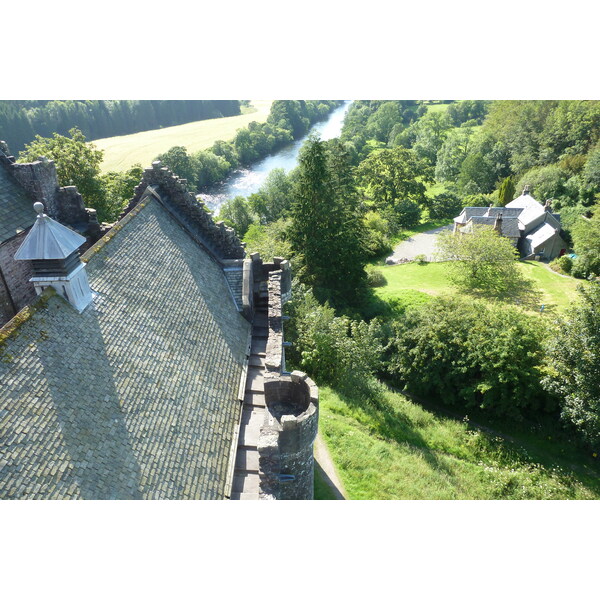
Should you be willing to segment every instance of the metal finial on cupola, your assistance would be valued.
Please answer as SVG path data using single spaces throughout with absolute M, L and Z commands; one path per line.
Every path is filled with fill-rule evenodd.
M 35 223 L 14 256 L 15 260 L 30 260 L 34 275 L 30 280 L 34 285 L 37 293 L 41 294 L 46 287 L 52 286 L 80 312 L 88 305 L 92 298 L 84 267 L 79 256 L 79 249 L 87 239 L 44 214 L 44 205 L 40 202 L 35 202 L 34 208 L 38 214 Z

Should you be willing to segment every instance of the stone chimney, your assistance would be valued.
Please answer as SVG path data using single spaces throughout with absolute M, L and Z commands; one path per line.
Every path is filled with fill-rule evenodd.
M 544 208 L 545 212 L 551 212 L 551 206 L 553 198 L 546 200 Z
M 530 193 L 529 188 L 529 184 L 525 185 L 523 190 L 522 195 L 529 195 Z
M 92 300 L 91 292 L 85 271 L 85 265 L 81 262 L 78 249 L 87 239 L 44 214 L 44 205 L 40 202 L 35 202 L 34 208 L 38 214 L 37 218 L 32 228 L 15 254 L 15 260 L 27 260 L 31 261 L 33 276 L 30 280 L 33 284 L 38 295 L 42 293 L 47 287 L 51 286 L 80 312 L 84 310 Z
M 502 221 L 503 217 L 501 212 L 499 212 L 496 217 L 496 219 L 494 225 L 494 230 L 496 230 L 501 236 L 502 232 Z

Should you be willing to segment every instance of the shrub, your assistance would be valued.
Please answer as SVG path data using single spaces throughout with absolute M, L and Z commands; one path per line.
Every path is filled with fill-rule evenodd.
M 565 274 L 570 274 L 573 265 L 573 261 L 568 255 L 564 255 L 559 257 L 552 261 L 549 265 L 554 271 Z
M 560 320 L 556 334 L 549 340 L 547 348 L 548 373 L 543 382 L 546 390 L 559 396 L 561 405 L 561 415 L 564 421 L 572 426 L 589 445 L 598 447 L 600 443 L 600 380 L 598 376 L 600 369 L 600 285 L 591 284 L 584 288 L 579 288 L 583 300 L 574 306 L 566 318 Z
M 428 303 L 408 308 L 403 319 L 394 320 L 389 369 L 399 384 L 406 386 L 408 390 L 425 397 L 434 396 L 446 403 L 466 408 L 477 407 L 496 416 L 518 419 L 527 414 L 544 409 L 550 410 L 555 408 L 541 388 L 540 374 L 543 358 L 542 344 L 544 332 L 540 321 L 527 315 L 515 308 L 479 301 L 454 298 L 435 298 Z
M 333 309 L 326 304 L 321 305 L 310 290 L 304 285 L 294 283 L 294 297 L 287 305 L 291 319 L 286 331 L 286 336 L 293 344 L 288 353 L 288 359 L 297 366 L 305 370 L 320 383 L 327 383 L 349 389 L 363 388 L 368 385 L 372 375 L 380 368 L 383 352 L 381 326 L 376 319 L 369 323 L 352 320 L 347 317 L 336 317 Z
M 367 278 L 367 282 L 370 287 L 379 287 L 384 286 L 387 282 L 386 278 L 380 270 L 368 265 L 366 268 Z
M 364 246 L 368 256 L 373 258 L 389 253 L 393 250 L 389 237 L 389 221 L 378 213 L 373 211 L 368 211 L 364 217 Z
M 414 261 L 421 265 L 423 265 L 427 263 L 427 256 L 424 254 L 420 254 L 414 257 Z

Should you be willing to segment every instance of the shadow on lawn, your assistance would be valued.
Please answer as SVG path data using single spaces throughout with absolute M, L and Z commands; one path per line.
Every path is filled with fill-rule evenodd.
M 438 459 L 436 451 L 430 449 L 428 443 L 416 429 L 415 425 L 409 417 L 392 409 L 387 403 L 383 394 L 370 392 L 368 401 L 364 402 L 364 396 L 359 400 L 355 390 L 351 392 L 340 392 L 345 402 L 350 406 L 358 408 L 366 413 L 375 425 L 373 433 L 380 438 L 393 441 L 410 446 L 413 451 L 417 451 L 433 470 L 442 472 L 451 477 L 455 475 L 454 471 Z
M 464 286 L 459 286 L 463 292 L 474 298 L 482 300 L 494 300 L 519 306 L 527 310 L 543 312 L 556 312 L 556 304 L 542 304 L 542 290 L 536 287 L 535 282 L 525 277 L 518 277 L 502 283 L 497 286 L 484 289 Z

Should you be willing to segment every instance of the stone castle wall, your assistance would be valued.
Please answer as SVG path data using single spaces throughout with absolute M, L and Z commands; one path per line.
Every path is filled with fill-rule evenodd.
M 8 321 L 19 311 L 31 302 L 36 296 L 34 286 L 29 280 L 33 275 L 29 261 L 14 261 L 14 255 L 27 235 L 28 229 L 16 235 L 0 245 L 0 326 Z
M 43 202 L 46 213 L 52 218 L 62 223 L 78 229 L 92 241 L 96 241 L 101 235 L 101 230 L 97 218 L 95 210 L 86 208 L 81 195 L 75 186 L 59 186 L 55 162 L 44 157 L 31 163 L 17 163 L 14 156 L 8 155 L 8 148 L 6 144 L 0 141 L 0 162 L 32 197 L 34 201 Z
M 318 429 L 318 389 L 315 383 L 300 371 L 285 373 L 285 345 L 283 333 L 283 305 L 291 293 L 291 272 L 288 261 L 275 258 L 274 265 L 266 264 L 262 266 L 268 270 L 277 268 L 268 275 L 269 306 L 268 317 L 268 333 L 265 364 L 264 383 L 266 410 L 265 424 L 261 429 L 258 448 L 259 456 L 260 497 L 266 499 L 312 499 L 314 495 L 314 462 L 313 445 Z
M 156 196 L 171 213 L 186 229 L 194 239 L 208 250 L 218 259 L 239 259 L 245 257 L 245 250 L 243 245 L 232 228 L 228 227 L 221 221 L 215 222 L 202 201 L 197 199 L 187 188 L 187 180 L 178 177 L 159 161 L 154 161 L 151 168 L 145 169 L 142 180 L 135 190 L 133 198 L 121 216 L 121 218 L 136 206 L 141 199 L 148 193 L 149 188 L 154 191 Z

